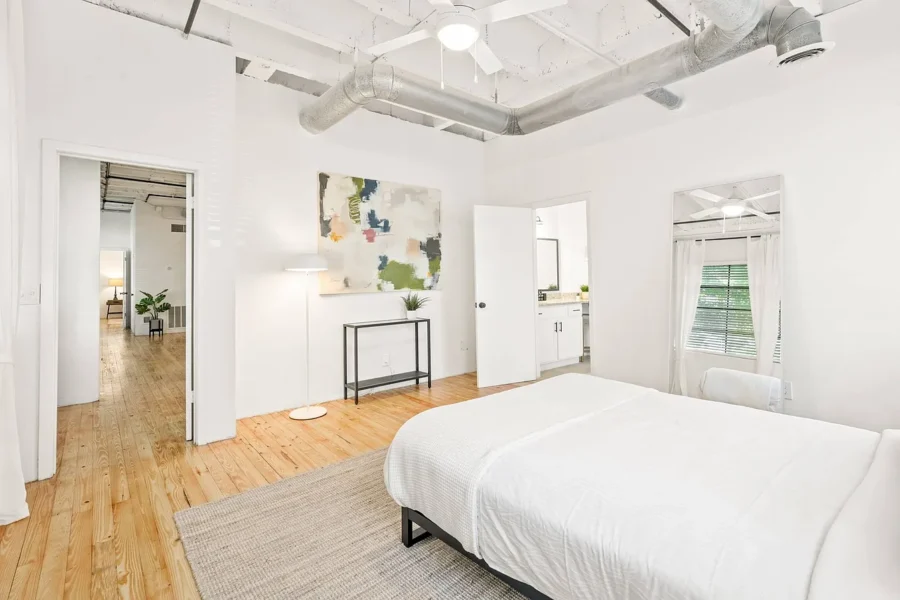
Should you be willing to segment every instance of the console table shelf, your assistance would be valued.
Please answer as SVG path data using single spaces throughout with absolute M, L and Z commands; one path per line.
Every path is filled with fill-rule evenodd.
M 360 390 L 370 389 L 407 381 L 414 381 L 418 385 L 420 380 L 427 378 L 429 389 L 432 385 L 431 374 L 431 342 L 430 319 L 419 318 L 415 319 L 399 319 L 353 323 L 347 323 L 343 325 L 343 346 L 344 398 L 348 399 L 348 390 L 353 390 L 355 404 L 358 404 Z M 415 370 L 391 375 L 362 380 L 358 379 L 358 335 L 360 329 L 408 325 L 412 324 L 414 328 L 415 334 Z M 419 323 L 424 323 L 426 327 L 427 357 L 427 371 L 420 370 L 419 334 Z M 348 361 L 347 350 L 348 330 L 353 330 L 353 381 L 348 381 Z

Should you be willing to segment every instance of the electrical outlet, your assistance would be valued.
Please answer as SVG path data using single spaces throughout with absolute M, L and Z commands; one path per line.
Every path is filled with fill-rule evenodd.
M 386 367 L 390 366 L 390 357 L 387 353 L 383 355 L 382 360 L 382 366 Z
M 792 382 L 782 380 L 782 397 L 784 401 L 792 401 L 793 397 Z

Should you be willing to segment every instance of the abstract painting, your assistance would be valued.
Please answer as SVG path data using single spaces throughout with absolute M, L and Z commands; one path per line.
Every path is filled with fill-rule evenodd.
M 327 260 L 328 270 L 320 274 L 320 294 L 379 292 L 398 290 L 433 290 L 439 286 L 441 262 L 440 192 L 434 189 L 329 173 L 319 173 L 319 231 L 318 250 Z

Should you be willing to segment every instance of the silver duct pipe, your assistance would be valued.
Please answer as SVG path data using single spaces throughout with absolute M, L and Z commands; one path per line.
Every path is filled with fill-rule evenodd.
M 769 45 L 774 45 L 779 56 L 822 41 L 820 24 L 807 10 L 790 6 L 778 6 L 757 16 L 751 27 L 735 41 L 734 36 L 747 27 L 746 20 L 759 11 L 759 0 L 697 0 L 723 7 L 719 14 L 709 8 L 709 17 L 721 20 L 724 26 L 713 25 L 699 35 L 672 45 L 519 109 L 511 109 L 460 91 L 440 89 L 437 83 L 383 64 L 371 64 L 358 68 L 300 112 L 300 122 L 304 128 L 314 134 L 321 133 L 367 102 L 377 99 L 497 134 L 506 135 L 527 134 L 593 111 L 637 94 L 659 93 L 661 88 Z

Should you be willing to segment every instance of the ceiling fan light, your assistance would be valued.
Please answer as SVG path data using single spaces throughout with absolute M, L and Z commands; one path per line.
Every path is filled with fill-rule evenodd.
M 725 217 L 736 217 L 740 216 L 745 213 L 745 208 L 740 205 L 726 205 L 721 207 L 721 211 Z
M 440 42 L 448 49 L 454 51 L 463 51 L 468 49 L 480 38 L 480 29 L 478 21 L 469 10 L 460 12 L 455 11 L 446 13 L 440 17 L 437 27 L 437 36 Z

